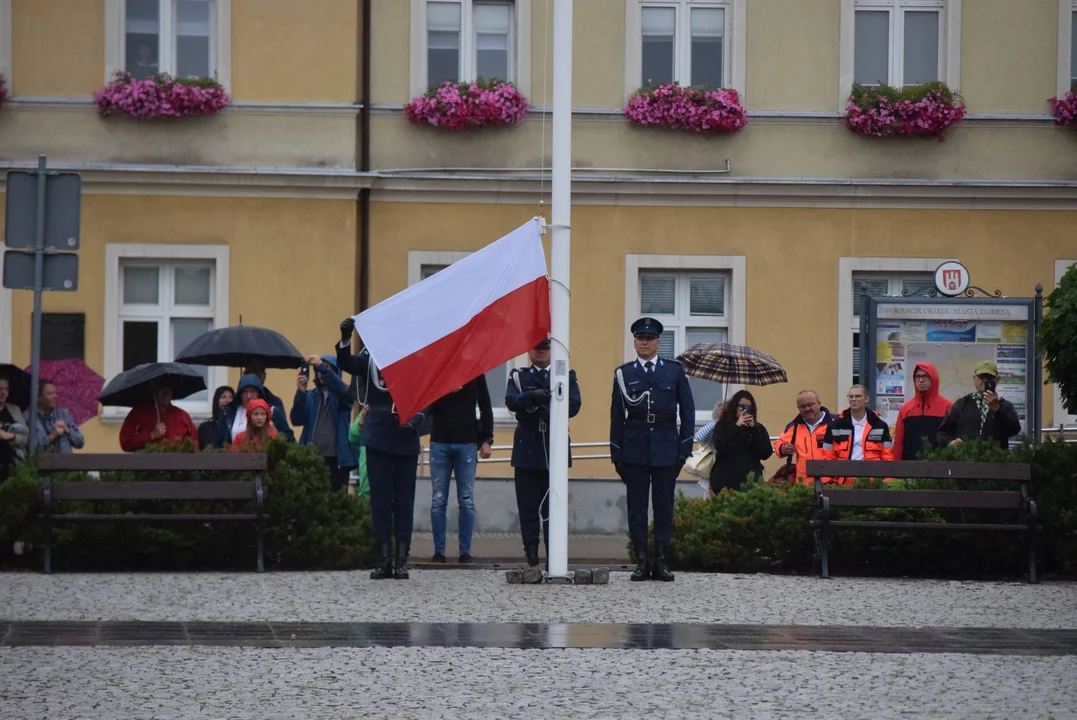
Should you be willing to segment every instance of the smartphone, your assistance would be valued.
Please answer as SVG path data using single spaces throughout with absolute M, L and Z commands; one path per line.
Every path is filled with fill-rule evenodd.
M 984 383 L 984 390 L 989 391 L 993 393 L 996 391 L 996 380 L 985 380 Z
M 300 370 L 300 374 L 308 378 L 310 377 L 310 364 L 304 364 Z

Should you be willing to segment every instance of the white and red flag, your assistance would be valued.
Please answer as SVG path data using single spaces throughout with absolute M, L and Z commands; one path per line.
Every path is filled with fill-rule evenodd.
M 355 316 L 355 327 L 383 377 L 403 423 L 427 405 L 491 369 L 524 353 L 548 336 L 551 325 L 549 286 L 539 218 L 535 218 L 502 238 L 462 260 Z M 504 388 L 489 388 L 492 395 L 503 392 Z

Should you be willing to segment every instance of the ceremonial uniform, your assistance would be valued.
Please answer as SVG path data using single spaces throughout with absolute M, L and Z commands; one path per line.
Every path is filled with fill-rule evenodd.
M 630 537 L 637 556 L 638 566 L 632 580 L 645 580 L 653 575 L 656 579 L 673 580 L 666 563 L 673 526 L 673 507 L 676 477 L 692 451 L 695 420 L 695 407 L 686 373 L 678 361 L 656 357 L 649 360 L 639 358 L 621 366 L 615 371 L 611 407 L 610 450 L 613 463 L 626 486 Z M 640 340 L 657 343 L 663 325 L 652 318 L 642 318 L 632 325 L 632 333 Z M 655 552 L 653 573 L 648 560 L 648 492 L 654 511 L 654 542 Z
M 365 388 L 368 408 L 364 421 L 361 445 L 366 448 L 366 455 L 375 541 L 379 554 L 379 566 L 370 574 L 374 580 L 393 576 L 406 580 L 409 575 L 406 566 L 412 534 L 417 470 L 420 451 L 419 432 L 428 411 L 428 407 L 401 425 L 394 403 L 378 369 L 365 348 L 357 356 L 350 352 L 350 336 L 354 325 L 349 318 L 341 324 L 342 339 L 337 348 L 337 360 L 339 368 L 354 375 Z M 395 563 L 391 558 L 390 544 L 393 538 L 396 543 Z
M 529 565 L 538 565 L 539 517 L 541 513 L 543 538 L 548 553 L 548 505 L 549 475 L 550 369 L 533 365 L 528 368 L 517 368 L 511 371 L 506 388 L 506 407 L 515 414 L 517 420 L 511 457 L 521 531 L 525 552 Z M 581 408 L 581 397 L 575 371 L 570 369 L 568 390 L 569 418 L 576 416 Z M 536 346 L 536 350 L 550 348 L 548 339 Z

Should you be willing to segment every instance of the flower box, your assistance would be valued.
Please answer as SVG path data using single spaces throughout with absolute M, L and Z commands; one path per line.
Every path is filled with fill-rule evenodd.
M 736 90 L 686 87 L 674 83 L 660 85 L 654 88 L 643 88 L 633 93 L 623 111 L 626 118 L 633 124 L 640 126 L 654 126 L 711 134 L 724 134 L 737 132 L 746 125 L 746 115 Z
M 141 80 L 133 79 L 129 73 L 118 72 L 114 80 L 93 95 L 99 114 L 103 117 L 118 114 L 140 119 L 193 117 L 216 114 L 230 103 L 230 97 L 217 82 L 209 78 L 176 79 L 164 74 Z
M 0 73 L 0 108 L 1 110 L 8 96 L 6 86 L 6 82 L 4 76 Z
M 525 116 L 529 107 L 527 100 L 511 83 L 494 80 L 487 82 L 480 80 L 475 82 L 455 84 L 447 81 L 439 86 L 433 87 L 424 95 L 415 98 L 404 107 L 405 116 L 410 123 L 417 125 L 427 125 L 451 131 L 461 131 L 473 128 L 510 126 L 519 123 Z
M 1052 105 L 1052 111 L 1057 125 L 1069 127 L 1077 127 L 1077 89 L 1068 91 L 1062 98 L 1055 97 L 1049 98 Z
M 961 120 L 965 114 L 965 108 L 958 93 L 950 90 L 942 81 L 922 85 L 897 88 L 884 85 L 874 86 L 854 85 L 844 123 L 855 133 L 875 137 L 907 136 L 936 138 L 941 141 L 949 128 Z

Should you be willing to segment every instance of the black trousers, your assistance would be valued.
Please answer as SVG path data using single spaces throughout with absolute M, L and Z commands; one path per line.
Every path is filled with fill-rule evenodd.
M 346 468 L 339 468 L 337 465 L 337 457 L 323 457 L 328 470 L 330 478 L 332 492 L 337 492 L 347 488 L 350 474 L 350 469 Z
M 387 453 L 367 447 L 366 455 L 375 543 L 379 548 L 394 539 L 398 548 L 410 549 L 413 525 L 418 457 L 414 455 L 399 455 Z
M 548 506 L 549 470 L 514 468 L 514 475 L 516 496 L 522 537 L 525 548 L 531 544 L 537 545 L 539 540 L 539 513 L 542 517 L 542 532 L 544 543 L 548 554 L 549 516 Z
M 655 467 L 631 465 L 623 465 L 624 478 L 627 488 L 627 502 L 630 539 L 635 547 L 646 547 L 648 539 L 648 495 L 653 506 L 654 522 L 654 539 L 656 548 L 668 548 L 672 536 L 673 524 L 673 510 L 677 470 L 676 466 L 666 467 Z

